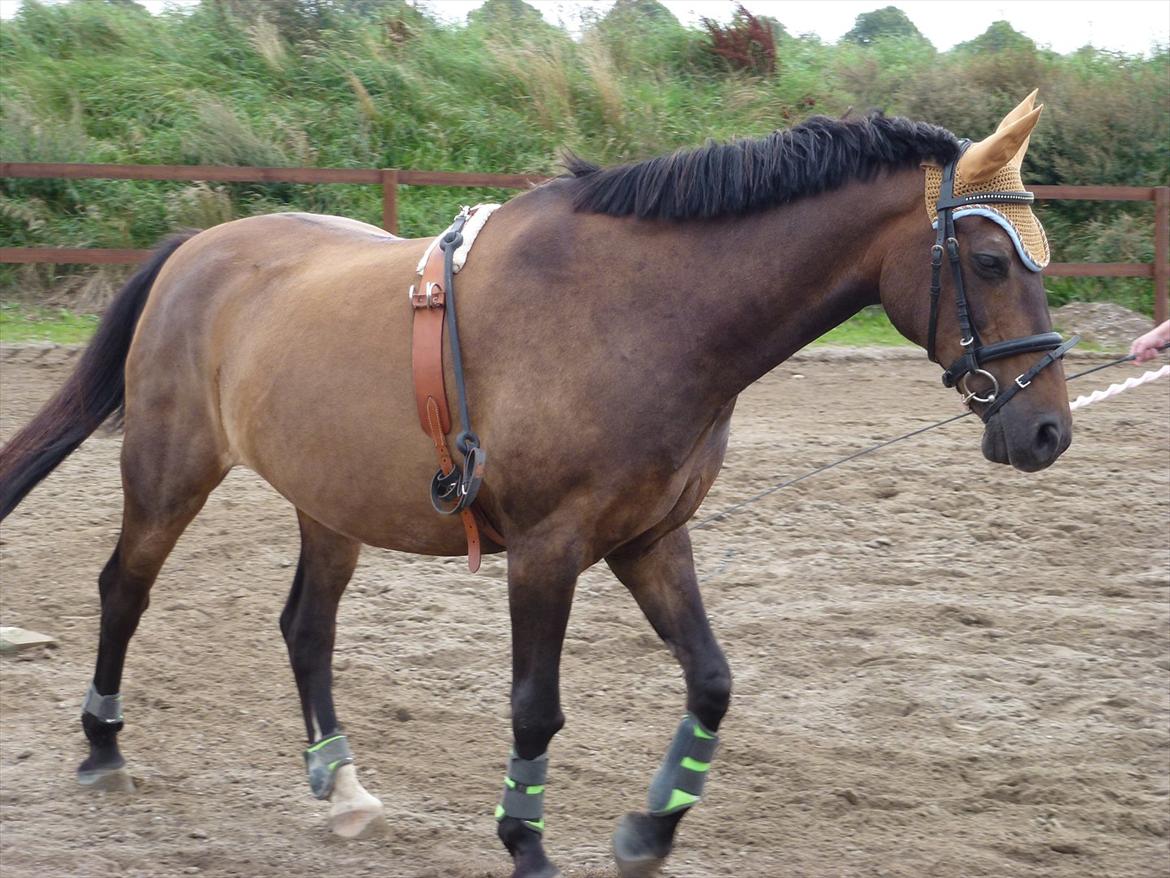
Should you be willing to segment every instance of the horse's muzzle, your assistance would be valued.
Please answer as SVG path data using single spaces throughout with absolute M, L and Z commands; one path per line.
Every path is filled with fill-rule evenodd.
M 982 442 L 983 455 L 991 462 L 1011 465 L 1020 471 L 1033 472 L 1046 469 L 1071 445 L 1071 421 L 1052 414 L 1044 414 L 1027 419 L 1025 423 L 1006 422 L 1002 413 L 997 413 L 987 422 Z

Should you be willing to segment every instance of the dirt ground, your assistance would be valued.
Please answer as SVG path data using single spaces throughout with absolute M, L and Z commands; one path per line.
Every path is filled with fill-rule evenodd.
M 735 673 L 735 692 L 705 801 L 685 821 L 667 875 L 808 878 L 1137 878 L 1170 872 L 1170 395 L 1162 382 L 1077 413 L 1074 446 L 1051 470 L 1030 476 L 987 463 L 979 452 L 979 424 L 964 420 L 784 490 L 694 538 L 709 611 Z M 347 876 L 484 878 L 509 874 L 491 819 L 508 752 L 508 629 L 501 557 L 471 577 L 462 563 L 367 550 L 342 607 L 336 668 L 338 703 L 366 786 L 387 804 L 388 830 L 374 840 L 346 843 L 333 839 L 303 777 L 301 715 L 276 622 L 297 556 L 295 516 L 284 500 L 248 472 L 237 472 L 215 493 L 167 563 L 131 651 L 123 688 L 127 723 L 122 739 L 138 793 L 84 793 L 72 776 L 85 748 L 77 717 L 96 653 L 97 576 L 116 539 L 120 506 L 116 435 L 94 436 L 4 523 L 0 622 L 56 634 L 58 649 L 0 659 L 0 871 L 5 876 Z M 682 710 L 681 677 L 628 596 L 604 568 L 582 577 L 566 647 L 563 698 L 569 724 L 552 745 L 546 844 L 567 876 L 610 876 L 609 835 L 620 814 L 639 805 Z M 716 511 L 780 479 L 958 410 L 925 358 L 835 358 L 831 352 L 785 364 L 745 394 L 736 413 L 727 467 L 702 511 Z M 0 432 L 8 437 L 67 374 L 66 354 L 27 348 L 9 351 L 0 368 Z M 1127 366 L 1075 383 L 1083 393 L 1132 373 Z

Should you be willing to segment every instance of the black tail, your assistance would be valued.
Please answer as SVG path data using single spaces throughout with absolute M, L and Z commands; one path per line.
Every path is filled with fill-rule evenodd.
M 124 365 L 138 321 L 160 269 L 177 248 L 195 233 L 185 233 L 166 240 L 123 288 L 107 309 L 94 337 L 84 352 L 73 374 L 25 428 L 0 450 L 0 520 L 4 519 L 26 495 L 101 425 L 106 418 L 122 405 L 125 390 Z

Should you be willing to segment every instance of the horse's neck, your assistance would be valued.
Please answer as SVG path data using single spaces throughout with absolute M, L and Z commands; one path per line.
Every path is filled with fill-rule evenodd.
M 748 217 L 704 224 L 701 245 L 692 229 L 685 233 L 683 244 L 672 256 L 671 276 L 690 281 L 665 292 L 681 315 L 680 325 L 691 327 L 702 338 L 698 345 L 707 361 L 720 364 L 707 375 L 713 397 L 729 399 L 784 360 L 867 305 L 876 304 L 886 234 L 892 222 L 912 208 L 914 178 L 899 172 L 865 184 L 857 184 Z

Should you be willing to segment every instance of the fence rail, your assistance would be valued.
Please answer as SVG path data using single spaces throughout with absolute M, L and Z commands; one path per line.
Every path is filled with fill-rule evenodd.
M 398 225 L 397 208 L 398 187 L 404 185 L 461 187 L 489 187 L 521 189 L 550 179 L 541 175 L 378 169 L 140 165 L 0 162 L 0 178 L 131 179 L 137 180 L 331 184 L 340 183 L 382 186 L 382 228 L 396 234 Z M 1143 201 L 1154 203 L 1155 256 L 1154 263 L 1051 263 L 1045 274 L 1056 277 L 1132 277 L 1153 279 L 1155 290 L 1155 320 L 1160 323 L 1168 318 L 1170 291 L 1170 187 L 1090 186 L 1058 186 L 1040 185 L 1031 187 L 1038 200 Z M 42 248 L 0 248 L 0 263 L 25 263 L 90 264 L 137 263 L 151 251 L 138 249 Z

